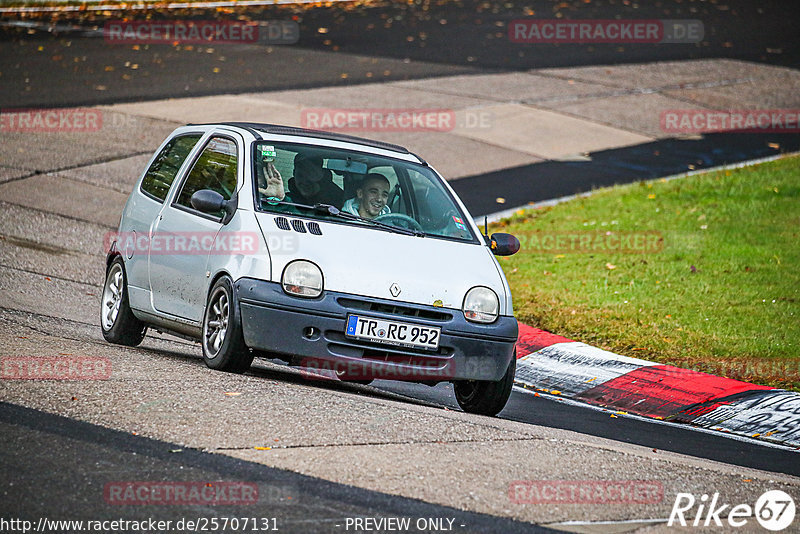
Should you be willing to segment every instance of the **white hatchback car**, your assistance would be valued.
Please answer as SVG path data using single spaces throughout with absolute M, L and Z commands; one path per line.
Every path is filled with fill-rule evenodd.
M 101 314 L 102 332 L 109 342 L 135 346 L 141 342 L 148 327 L 200 341 L 205 362 L 210 368 L 235 372 L 247 371 L 255 356 L 281 359 L 295 365 L 333 371 L 343 380 L 366 382 L 379 378 L 427 383 L 452 382 L 458 403 L 465 411 L 495 416 L 504 407 L 513 384 L 518 326 L 513 314 L 510 288 L 494 255 L 514 254 L 520 242 L 508 233 L 484 237 L 451 187 L 423 160 L 400 146 L 343 135 L 267 124 L 223 123 L 178 127 L 157 150 L 125 205 L 118 230 L 110 241 Z

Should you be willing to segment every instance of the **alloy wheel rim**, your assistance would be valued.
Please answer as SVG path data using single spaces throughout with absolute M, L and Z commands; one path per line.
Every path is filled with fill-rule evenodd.
M 107 331 L 111 329 L 114 325 L 118 316 L 123 296 L 124 279 L 121 265 L 117 264 L 113 265 L 107 277 L 103 293 L 101 313 L 102 326 Z
M 211 360 L 218 355 L 226 337 L 228 325 L 230 307 L 227 292 L 220 287 L 213 295 L 207 311 L 207 318 L 204 329 L 204 343 L 207 354 Z

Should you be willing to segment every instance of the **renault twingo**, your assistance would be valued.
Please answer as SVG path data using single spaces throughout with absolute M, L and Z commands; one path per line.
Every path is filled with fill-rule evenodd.
M 465 411 L 493 416 L 503 409 L 513 386 L 517 332 L 509 286 L 494 255 L 511 255 L 519 249 L 519 240 L 508 234 L 483 235 L 449 184 L 424 160 L 400 146 L 343 135 L 267 124 L 222 123 L 184 126 L 175 130 L 155 153 L 125 205 L 118 230 L 110 240 L 101 308 L 102 333 L 109 342 L 134 346 L 140 343 L 149 327 L 200 341 L 205 363 L 212 369 L 244 373 L 256 356 L 282 359 L 294 365 L 331 370 L 342 379 L 366 383 L 376 378 L 428 383 L 452 382 L 458 403 Z

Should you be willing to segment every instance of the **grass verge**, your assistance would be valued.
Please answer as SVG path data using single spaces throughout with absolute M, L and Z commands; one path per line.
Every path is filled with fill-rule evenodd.
M 757 165 L 682 178 L 612 187 L 553 207 L 522 211 L 491 226 L 490 231 L 511 232 L 519 237 L 523 248 L 516 256 L 500 259 L 514 295 L 515 313 L 522 322 L 619 353 L 757 383 L 800 391 L 800 179 L 800 156 Z

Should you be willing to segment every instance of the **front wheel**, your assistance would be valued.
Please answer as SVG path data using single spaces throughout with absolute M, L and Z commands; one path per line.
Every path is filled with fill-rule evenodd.
M 204 361 L 209 368 L 236 373 L 242 373 L 249 369 L 254 357 L 246 346 L 243 338 L 240 314 L 233 297 L 233 288 L 231 279 L 226 276 L 219 279 L 214 285 L 210 291 L 204 315 L 203 326 L 202 349 Z
M 133 314 L 130 308 L 128 294 L 127 280 L 122 258 L 116 257 L 109 266 L 103 290 L 101 301 L 101 327 L 104 338 L 109 342 L 128 346 L 138 346 L 146 335 L 146 325 L 137 319 Z
M 455 397 L 460 407 L 466 412 L 482 415 L 493 416 L 502 411 L 512 391 L 516 367 L 516 352 L 504 376 L 498 381 L 461 381 L 453 382 Z

